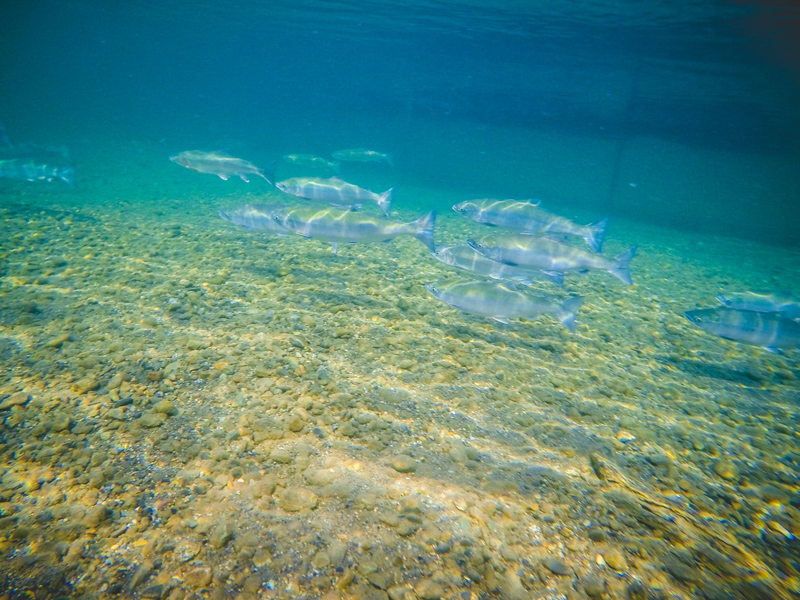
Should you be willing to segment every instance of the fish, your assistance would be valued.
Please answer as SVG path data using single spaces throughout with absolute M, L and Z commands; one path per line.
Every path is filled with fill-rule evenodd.
M 331 242 L 336 253 L 339 243 L 353 243 L 387 241 L 399 236 L 410 235 L 418 239 L 433 253 L 435 246 L 433 237 L 436 212 L 432 210 L 415 221 L 404 223 L 335 208 L 299 207 L 287 208 L 272 211 L 273 218 L 286 229 L 310 239 L 316 239 Z
M 607 271 L 627 285 L 632 285 L 632 277 L 628 266 L 636 252 L 636 247 L 632 247 L 612 259 L 546 238 L 520 234 L 513 234 L 504 236 L 488 236 L 479 241 L 468 240 L 468 245 L 486 257 L 510 265 L 542 270 L 547 272 L 586 271 L 592 269 Z
M 248 176 L 253 175 L 261 177 L 271 184 L 270 180 L 263 171 L 248 161 L 230 156 L 222 152 L 217 151 L 209 152 L 195 150 L 186 151 L 171 157 L 170 160 L 175 163 L 194 171 L 216 175 L 226 181 L 232 176 L 239 176 L 243 181 L 249 182 Z
M 250 230 L 266 232 L 284 236 L 289 234 L 272 216 L 272 212 L 284 206 L 280 205 L 247 204 L 232 209 L 219 211 L 220 218 L 233 224 Z
M 747 291 L 747 292 L 726 294 L 721 294 L 717 296 L 717 300 L 726 307 L 740 310 L 744 310 L 767 313 L 776 313 L 784 317 L 791 319 L 800 319 L 800 303 L 787 297 L 773 294 L 761 294 Z
M 376 151 L 362 148 L 355 149 L 345 149 L 336 151 L 332 153 L 333 158 L 341 161 L 360 162 L 384 162 L 393 167 L 393 158 L 392 154 L 381 153 Z
M 773 352 L 780 348 L 797 347 L 800 343 L 800 323 L 791 319 L 772 313 L 743 310 L 724 307 L 716 307 L 688 311 L 684 314 L 690 322 L 707 332 L 725 339 L 752 345 L 761 346 Z
M 319 156 L 311 154 L 288 154 L 283 156 L 283 160 L 288 163 L 315 168 L 321 168 L 328 169 L 339 174 L 341 165 L 340 161 L 336 160 L 331 161 Z
M 542 209 L 539 202 L 524 200 L 479 199 L 462 202 L 453 206 L 454 211 L 463 216 L 477 222 L 497 226 L 502 226 L 520 230 L 526 233 L 537 234 L 568 234 L 582 237 L 595 252 L 601 251 L 608 219 L 604 218 L 585 226 L 580 225 L 564 217 L 559 216 Z
M 509 280 L 529 286 L 537 279 L 547 279 L 559 286 L 563 286 L 564 278 L 563 273 L 555 272 L 546 272 L 521 268 L 498 262 L 485 257 L 468 246 L 438 247 L 432 256 L 445 264 L 452 266 L 494 279 Z
M 5 178 L 29 181 L 43 180 L 47 181 L 62 180 L 70 185 L 74 185 L 74 171 L 72 167 L 53 166 L 30 159 L 26 158 L 13 158 L 15 159 L 0 160 L 0 178 Z
M 275 183 L 276 187 L 284 192 L 297 197 L 331 203 L 340 203 L 345 206 L 349 206 L 360 201 L 368 201 L 375 202 L 388 217 L 391 201 L 394 187 L 382 193 L 376 193 L 369 190 L 347 182 L 337 177 L 329 178 L 307 177 L 296 177 Z
M 426 288 L 434 297 L 447 304 L 468 313 L 491 318 L 502 323 L 507 323 L 510 318 L 534 319 L 541 314 L 551 314 L 560 320 L 569 331 L 575 332 L 575 317 L 583 302 L 582 296 L 573 296 L 560 303 L 548 298 L 538 297 L 503 283 L 485 282 L 457 282 L 452 284 L 438 285 L 434 283 L 426 283 Z

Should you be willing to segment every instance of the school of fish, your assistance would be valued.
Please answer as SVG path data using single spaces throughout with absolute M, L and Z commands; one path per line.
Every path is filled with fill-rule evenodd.
M 295 235 L 331 243 L 335 254 L 340 244 L 387 242 L 399 236 L 410 236 L 421 242 L 435 260 L 471 275 L 470 279 L 429 282 L 424 286 L 434 298 L 463 312 L 505 323 L 510 319 L 534 319 L 543 314 L 553 315 L 571 332 L 576 331 L 576 317 L 585 299 L 575 295 L 560 299 L 532 292 L 532 286 L 540 284 L 562 287 L 567 273 L 608 272 L 626 285 L 634 285 L 630 265 L 638 250 L 634 246 L 611 258 L 600 253 L 606 237 L 607 217 L 583 226 L 543 208 L 540 201 L 486 198 L 461 201 L 452 207 L 457 214 L 493 229 L 492 233 L 451 246 L 437 246 L 434 241 L 436 214 L 433 210 L 408 223 L 390 218 L 393 187 L 380 193 L 356 185 L 341 178 L 342 162 L 394 164 L 392 155 L 364 148 L 353 148 L 334 151 L 331 159 L 308 153 L 287 154 L 264 168 L 221 151 L 189 150 L 170 157 L 171 161 L 192 171 L 214 175 L 225 181 L 235 177 L 249 183 L 251 176 L 260 177 L 289 197 L 286 202 L 267 204 L 247 204 L 218 212 L 221 219 L 244 229 L 281 236 Z M 800 303 L 787 295 L 745 291 L 717 295 L 719 306 L 686 311 L 685 317 L 700 329 L 719 338 L 761 347 L 774 352 L 800 346 Z M 12 144 L 0 122 L 0 178 L 30 181 L 62 181 L 74 185 L 74 170 L 65 149 Z M 278 163 L 311 172 L 277 181 L 274 174 Z M 375 216 L 361 210 L 364 202 L 376 205 L 382 214 Z M 582 238 L 588 248 L 571 243 L 569 238 Z

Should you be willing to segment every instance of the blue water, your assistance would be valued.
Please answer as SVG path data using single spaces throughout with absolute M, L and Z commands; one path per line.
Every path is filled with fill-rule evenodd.
M 691 228 L 785 243 L 798 239 L 795 219 L 782 218 L 797 205 L 800 135 L 796 30 L 797 17 L 787 6 L 697 2 L 629 4 L 554 2 L 531 8 L 527 3 L 341 2 L 241 2 L 225 7 L 213 3 L 139 2 L 117 7 L 98 2 L 38 2 L 35 8 L 3 5 L 0 116 L 14 139 L 71 145 L 79 153 L 78 141 L 110 160 L 122 160 L 113 144 L 132 139 L 161 143 L 170 154 L 189 148 L 228 149 L 233 144 L 251 160 L 266 162 L 291 151 L 326 154 L 340 147 L 365 146 L 392 152 L 398 157 L 395 183 L 440 187 L 470 196 L 540 197 L 565 205 Z

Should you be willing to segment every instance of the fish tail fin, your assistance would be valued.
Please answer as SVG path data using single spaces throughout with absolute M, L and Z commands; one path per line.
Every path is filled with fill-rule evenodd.
M 57 176 L 62 180 L 71 186 L 74 186 L 74 171 L 72 167 L 66 167 L 57 171 Z
M 582 296 L 572 296 L 564 301 L 559 308 L 557 315 L 559 319 L 570 332 L 575 332 L 575 319 L 577 314 L 583 303 L 584 299 Z
M 394 161 L 393 154 L 390 153 L 385 155 L 385 159 L 386 163 L 390 166 L 394 166 Z
M 627 285 L 632 285 L 632 277 L 629 268 L 629 264 L 636 253 L 637 247 L 634 246 L 615 257 L 615 266 L 608 271 Z
M 601 252 L 603 243 L 605 238 L 605 232 L 608 221 L 608 217 L 594 222 L 587 226 L 587 234 L 584 238 L 588 245 L 596 252 Z
M 436 212 L 437 211 L 433 210 L 412 223 L 415 228 L 415 237 L 423 243 L 424 243 L 430 252 L 435 252 L 434 232 Z
M 332 160 L 334 161 L 330 161 L 329 165 L 331 169 L 334 173 L 339 174 L 341 173 L 341 161 L 337 160 Z
M 390 208 L 391 201 L 394 188 L 391 188 L 378 195 L 377 203 L 382 210 L 386 216 L 389 216 Z
M 552 271 L 542 270 L 541 273 L 550 281 L 559 287 L 563 287 L 564 283 L 564 273 L 559 271 Z
M 258 170 L 258 175 L 265 179 L 270 185 L 274 185 L 274 174 L 277 162 L 277 160 L 272 160 L 267 166 L 262 169 Z

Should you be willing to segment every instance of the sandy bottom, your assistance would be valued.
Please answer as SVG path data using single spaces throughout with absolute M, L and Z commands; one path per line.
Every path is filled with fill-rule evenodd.
M 575 335 L 550 316 L 504 325 L 458 312 L 428 295 L 424 283 L 453 276 L 414 239 L 341 248 L 336 256 L 325 243 L 246 232 L 215 217 L 219 209 L 280 198 L 262 184 L 212 181 L 165 164 L 166 188 L 142 176 L 116 185 L 110 172 L 75 187 L 0 181 L 0 457 L 0 586 L 8 598 L 327 598 L 411 599 L 530 598 L 788 598 L 800 592 L 797 561 L 800 520 L 798 485 L 798 350 L 779 355 L 708 336 L 683 318 L 684 310 L 713 305 L 720 291 L 797 289 L 800 253 L 726 238 L 710 238 L 614 220 L 605 248 L 608 255 L 638 244 L 630 289 L 602 271 L 568 278 L 564 290 L 541 284 L 542 293 L 586 296 Z M 437 242 L 450 244 L 485 231 L 450 212 L 437 220 Z M 436 191 L 407 191 L 421 207 Z M 423 212 L 399 209 L 394 216 L 407 221 Z M 197 177 L 191 193 L 179 192 L 179 183 Z

